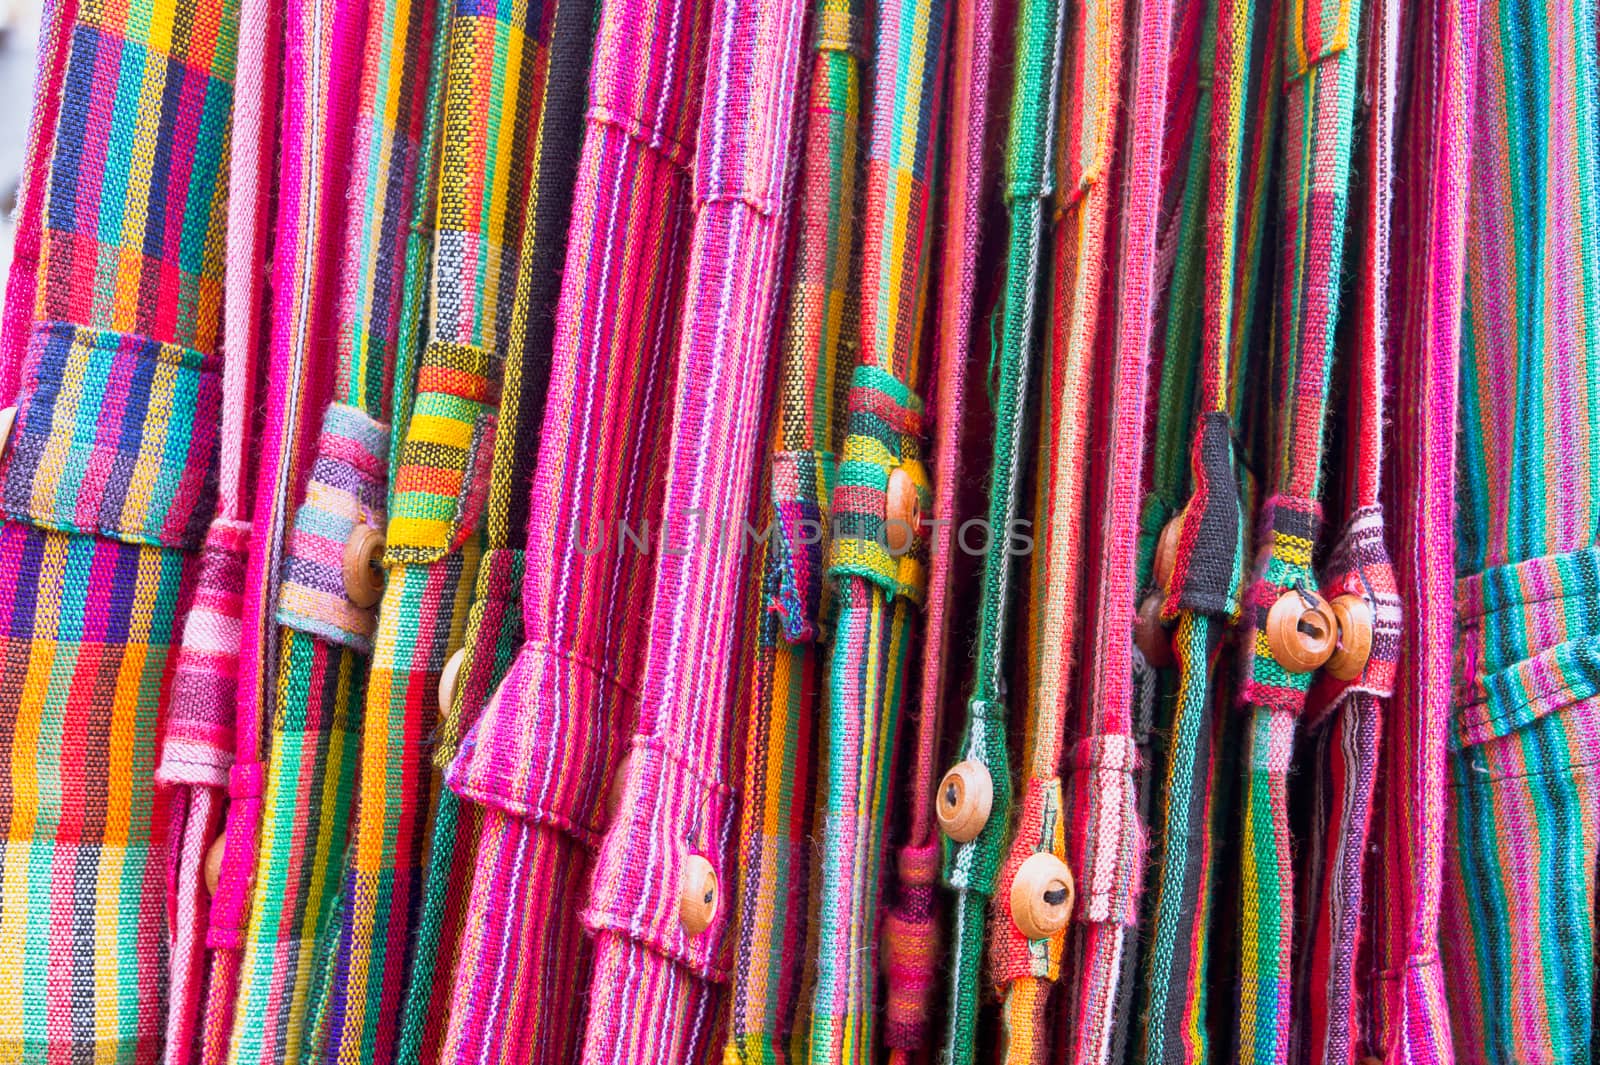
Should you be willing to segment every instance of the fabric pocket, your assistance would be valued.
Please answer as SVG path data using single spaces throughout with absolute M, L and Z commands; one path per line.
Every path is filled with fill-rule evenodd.
M 1506 737 L 1557 711 L 1578 707 L 1600 694 L 1600 549 L 1590 547 L 1566 554 L 1547 556 L 1487 571 L 1457 582 L 1458 628 L 1453 748 L 1460 750 Z M 1600 757 L 1592 736 L 1571 736 L 1570 764 L 1588 764 Z
M 482 523 L 488 494 L 497 424 L 497 403 L 491 352 L 475 346 L 435 342 L 425 350 L 419 369 L 417 393 L 396 469 L 392 509 L 387 534 L 386 563 L 434 563 L 463 546 Z
M 202 543 L 211 519 L 216 497 L 221 388 L 216 362 L 195 350 L 138 336 L 52 321 L 36 325 L 22 369 L 21 391 L 4 474 L 4 506 L 8 517 L 60 532 L 103 535 L 126 543 L 194 550 Z

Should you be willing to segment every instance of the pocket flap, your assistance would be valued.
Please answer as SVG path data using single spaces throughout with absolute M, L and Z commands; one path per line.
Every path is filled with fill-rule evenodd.
M 1499 567 L 1460 580 L 1457 585 L 1458 629 L 1453 747 L 1459 749 L 1507 735 L 1549 713 L 1600 693 L 1600 548 L 1592 547 Z
M 216 362 L 195 350 L 138 336 L 48 321 L 35 327 L 23 367 L 20 397 L 5 470 L 4 505 L 9 517 L 62 532 L 103 535 L 123 542 L 193 550 L 202 543 L 214 509 L 217 485 L 221 384 Z
M 417 393 L 398 460 L 386 546 L 386 561 L 419 564 L 436 562 L 464 545 L 482 523 L 489 488 L 497 422 L 497 401 L 491 353 L 480 347 L 434 342 L 425 351 L 419 368 Z

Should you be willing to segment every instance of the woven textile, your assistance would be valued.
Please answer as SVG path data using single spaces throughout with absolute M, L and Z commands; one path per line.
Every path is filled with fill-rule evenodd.
M 1011 809 L 1011 776 L 1004 699 L 1009 619 L 1015 563 L 1006 541 L 1019 515 L 1019 469 L 1027 442 L 1027 397 L 1043 281 L 1041 274 L 1046 202 L 1054 191 L 1056 119 L 1054 107 L 1061 94 L 1065 4 L 1033 0 L 1019 5 L 1016 26 L 1016 63 L 1011 95 L 1004 182 L 1008 220 L 1005 282 L 995 354 L 998 376 L 995 398 L 996 424 L 987 518 L 992 537 L 1000 538 L 984 556 L 976 667 L 958 754 L 988 769 L 994 789 L 990 817 L 976 839 L 962 843 L 945 840 L 943 881 L 956 892 L 951 948 L 950 1001 L 942 1055 L 954 1065 L 973 1061 L 988 908 L 997 888 Z
M 290 5 L 284 23 L 272 357 L 287 373 L 271 376 L 267 434 L 293 456 L 269 498 L 259 493 L 255 530 L 265 562 L 276 562 L 280 580 L 261 584 L 274 608 L 264 649 L 249 672 L 265 671 L 264 739 L 241 747 L 230 788 L 239 819 L 227 827 L 230 853 L 223 862 L 252 887 L 231 923 L 249 915 L 241 944 L 237 932 L 216 945 L 239 950 L 236 962 L 221 955 L 213 970 L 213 985 L 237 983 L 228 1053 L 229 1061 L 286 1061 L 317 1053 L 323 1044 L 321 1021 L 340 900 L 338 876 L 348 839 L 366 669 L 376 625 L 374 613 L 347 599 L 342 563 L 345 544 L 358 523 L 382 528 L 386 505 L 389 430 L 382 420 L 387 399 L 361 368 L 400 341 L 408 228 L 424 78 L 403 80 L 404 56 L 414 51 L 424 60 L 432 42 L 432 20 L 406 6 L 370 12 L 352 3 Z M 395 196 L 366 210 L 359 193 L 351 205 L 345 182 L 364 190 L 370 177 Z M 314 424 L 321 428 L 308 447 L 303 435 Z M 240 860 L 231 860 L 237 830 Z
M 35 281 L 11 288 L 4 379 L 18 411 L 3 469 L 5 523 L 0 533 L 6 647 L 0 668 L 0 732 L 9 769 L 0 792 L 0 964 L 9 984 L 0 1013 L 0 1058 L 43 1061 L 106 1053 L 130 1061 L 157 1061 L 165 1027 L 172 792 L 154 786 L 175 644 L 200 562 L 198 551 L 215 507 L 223 229 L 237 8 L 218 3 L 162 3 L 138 13 L 98 4 L 61 4 L 48 11 L 32 152 L 39 167 L 23 197 L 22 261 L 37 254 Z
M 1105 327 L 1114 352 L 1107 377 L 1111 387 L 1110 416 L 1103 430 L 1108 465 L 1101 484 L 1101 509 L 1089 528 L 1098 530 L 1099 545 L 1090 562 L 1084 667 L 1086 681 L 1077 739 L 1067 756 L 1065 815 L 1068 825 L 1067 854 L 1081 900 L 1077 924 L 1068 934 L 1063 965 L 1074 975 L 1068 987 L 1066 1060 L 1076 1065 L 1104 1065 L 1127 1054 L 1129 974 L 1133 965 L 1146 839 L 1139 801 L 1140 758 L 1135 721 L 1135 668 L 1130 609 L 1138 591 L 1137 534 L 1144 458 L 1147 398 L 1156 293 L 1160 168 L 1134 165 L 1158 153 L 1166 119 L 1173 5 L 1146 2 L 1133 9 L 1131 68 L 1123 99 L 1132 104 L 1124 127 L 1129 153 L 1116 172 L 1123 174 L 1119 283 L 1113 293 L 1101 296 L 1100 312 L 1112 311 L 1116 327 Z
M 606 799 L 633 720 L 652 570 L 647 550 L 660 527 L 660 457 L 664 444 L 690 195 L 689 178 L 701 94 L 708 11 L 636 0 L 602 3 L 590 77 L 586 135 L 577 169 L 551 358 L 550 383 L 527 517 L 523 594 L 524 641 L 498 690 L 465 734 L 448 778 L 454 791 L 484 808 L 443 1057 L 448 1060 L 565 1062 L 578 1054 L 591 964 L 590 945 L 578 920 L 593 850 L 607 826 Z
M 1367 1028 L 1359 969 L 1363 934 L 1364 878 L 1382 731 L 1383 699 L 1393 692 L 1402 610 L 1384 537 L 1384 523 L 1378 495 L 1382 467 L 1391 211 L 1400 11 L 1390 0 L 1376 0 L 1364 9 L 1361 95 L 1365 105 L 1356 163 L 1365 181 L 1355 225 L 1354 356 L 1344 402 L 1345 517 L 1342 536 L 1324 564 L 1322 594 L 1329 601 L 1347 593 L 1364 597 L 1374 611 L 1374 634 L 1368 661 L 1360 676 L 1346 683 L 1323 670 L 1309 694 L 1306 728 L 1310 741 L 1307 781 L 1312 812 L 1296 888 L 1298 933 L 1291 1057 L 1330 1065 L 1347 1062 L 1362 1051 Z
M 1600 473 L 1593 396 L 1600 374 L 1594 294 L 1600 281 L 1600 255 L 1581 225 L 1600 191 L 1600 109 L 1593 4 L 1552 6 L 1490 1 L 1481 5 L 1468 198 L 1459 387 L 1459 446 L 1455 548 L 1457 636 L 1441 942 L 1455 1057 L 1468 1062 L 1582 1060 L 1600 1051 L 1594 1008 L 1600 740 L 1594 664 L 1600 645 L 1595 541 Z M 1537 66 L 1545 89 L 1530 95 L 1525 82 Z
M 896 891 L 883 921 L 880 945 L 886 990 L 883 1042 L 898 1065 L 927 1043 L 943 938 L 934 896 L 942 854 L 933 818 L 951 632 L 958 623 L 951 610 L 957 506 L 962 477 L 960 446 L 967 406 L 968 370 L 976 308 L 983 219 L 993 52 L 997 44 L 996 11 L 990 0 L 952 5 L 946 162 L 942 185 L 944 210 L 936 299 L 938 314 L 932 375 L 934 384 L 933 443 L 935 470 L 930 528 L 926 531 L 928 563 L 920 681 L 910 703 L 913 728 L 909 823 L 891 864 Z
M 440 138 L 430 342 L 422 355 L 415 386 L 392 406 L 406 425 L 393 480 L 385 562 L 388 572 L 363 721 L 360 778 L 331 1006 L 329 1060 L 385 1063 L 393 1059 L 402 992 L 421 899 L 426 830 L 440 782 L 424 740 L 438 729 L 438 679 L 447 658 L 461 644 L 483 544 L 483 529 L 498 422 L 499 370 L 507 349 L 531 173 L 537 161 L 550 62 L 549 43 L 559 5 L 508 8 L 468 1 L 452 8 Z
M 441 706 L 432 763 L 442 772 L 455 756 L 463 729 L 475 721 L 490 693 L 503 677 L 518 647 L 522 630 L 520 595 L 529 493 L 538 446 L 556 298 L 581 135 L 584 88 L 593 30 L 593 4 L 568 0 L 549 14 L 537 40 L 549 53 L 532 106 L 539 116 L 539 133 L 521 234 L 515 291 L 502 376 L 499 412 L 487 489 L 484 550 L 468 615 L 454 706 Z M 448 1025 L 454 972 L 472 881 L 470 874 L 481 816 L 478 806 L 463 805 L 453 790 L 439 788 L 397 1055 L 398 1061 L 438 1061 Z
M 877 929 L 891 770 L 897 746 L 909 641 L 924 590 L 926 555 L 920 529 L 904 530 L 910 544 L 898 554 L 887 551 L 887 484 L 898 468 L 919 496 L 918 514 L 931 510 L 932 498 L 921 456 L 920 344 L 927 285 L 929 215 L 934 136 L 939 126 L 947 5 L 940 0 L 895 1 L 873 8 L 873 87 L 865 161 L 861 245 L 859 366 L 852 380 L 832 509 L 835 531 L 828 572 L 837 590 L 837 614 L 829 662 L 826 766 L 820 873 L 816 993 L 813 1001 L 810 1052 L 812 1062 L 865 1061 L 876 1045 Z
M 72 32 L 78 8 L 78 0 L 43 0 L 41 7 L 33 99 L 15 211 L 10 263 L 2 289 L 6 297 L 0 315 L 0 395 L 10 399 L 18 393 L 18 374 L 30 336 L 36 297 L 44 219 L 44 208 Z
M 1050 236 L 1053 258 L 1049 334 L 1041 383 L 1036 532 L 1028 626 L 1029 663 L 1015 827 L 1006 846 L 998 883 L 1009 886 L 1024 860 L 1039 852 L 1067 859 L 1067 818 L 1060 775 L 1081 642 L 1089 555 L 1090 432 L 1096 377 L 1105 375 L 1111 347 L 1101 325 L 1107 291 L 1103 283 L 1111 225 L 1113 164 L 1122 68 L 1123 5 L 1118 1 L 1086 4 L 1068 34 L 1065 88 L 1056 117 L 1060 139 Z M 1039 1063 L 1049 1058 L 1044 1013 L 1059 974 L 1067 933 L 1030 941 L 1017 926 L 1003 894 L 990 919 L 990 981 L 1002 989 L 1006 1062 Z M 1108 802 L 1107 816 L 1123 801 L 1131 816 L 1132 789 L 1117 787 L 1116 765 L 1132 773 L 1131 751 L 1092 742 L 1075 750 L 1085 771 L 1108 770 L 1095 793 Z M 1132 887 L 1132 869 L 1102 872 Z M 1139 418 L 1129 443 L 1137 457 Z
M 1456 487 L 1456 416 L 1461 352 L 1472 88 L 1477 52 L 1479 5 L 1444 1 L 1424 5 L 1407 16 L 1428 30 L 1412 34 L 1400 113 L 1406 117 L 1397 145 L 1394 269 L 1390 276 L 1389 378 L 1394 407 L 1384 444 L 1392 475 L 1385 478 L 1383 506 L 1392 526 L 1396 585 L 1404 605 L 1395 693 L 1388 710 L 1379 770 L 1380 788 L 1373 829 L 1374 865 L 1386 875 L 1370 878 L 1373 970 L 1368 1048 L 1387 1062 L 1429 1063 L 1455 1060 L 1445 1002 L 1444 979 L 1439 959 L 1441 874 L 1444 865 L 1455 589 L 1451 546 Z
M 790 190 L 791 137 L 799 111 L 798 80 L 805 59 L 805 4 L 799 0 L 721 0 L 711 6 L 702 115 L 695 158 L 695 199 L 662 516 L 662 550 L 656 555 L 646 654 L 639 676 L 639 708 L 614 815 L 600 844 L 583 923 L 595 940 L 595 967 L 582 1057 L 593 1064 L 704 1061 L 722 1048 L 715 1039 L 721 1018 L 714 983 L 728 974 L 727 908 L 719 904 L 705 929 L 691 930 L 680 916 L 680 879 L 691 855 L 708 862 L 718 885 L 729 885 L 736 810 L 730 783 L 738 770 L 728 749 L 738 591 L 746 563 L 726 542 L 749 516 L 768 358 Z
M 796 184 L 796 234 L 783 329 L 766 503 L 756 524 L 773 530 L 752 567 L 751 641 L 737 695 L 746 735 L 732 936 L 738 949 L 730 992 L 729 1038 L 725 1059 L 731 1064 L 806 1061 L 809 1020 L 805 1004 L 815 969 L 799 963 L 816 931 L 812 865 L 816 829 L 825 653 L 818 643 L 823 633 L 826 552 L 839 426 L 835 397 L 856 329 L 855 251 L 863 20 L 858 4 L 823 0 L 814 12 L 814 51 Z
M 1315 583 L 1311 557 L 1321 530 L 1321 475 L 1326 405 L 1337 324 L 1353 138 L 1355 90 L 1359 77 L 1355 34 L 1361 23 L 1359 2 L 1307 5 L 1287 18 L 1284 39 L 1283 191 L 1277 304 L 1274 325 L 1277 399 L 1270 497 L 1262 505 L 1254 582 L 1246 595 L 1243 675 L 1238 694 L 1250 713 L 1241 852 L 1239 1047 L 1241 1062 L 1287 1062 L 1289 1055 L 1294 898 L 1294 880 L 1288 804 L 1288 780 L 1298 716 L 1315 673 L 1289 671 L 1279 663 L 1267 642 L 1267 614 L 1283 595 L 1303 596 Z

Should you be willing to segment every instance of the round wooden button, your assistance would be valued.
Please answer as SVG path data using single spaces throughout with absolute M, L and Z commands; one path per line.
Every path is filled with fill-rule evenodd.
M 1333 615 L 1326 602 L 1317 593 L 1291 590 L 1281 595 L 1269 610 L 1266 627 L 1269 649 L 1279 664 L 1291 673 L 1309 673 L 1319 668 L 1329 659 L 1337 642 L 1337 628 Z
M 437 686 L 438 706 L 441 713 L 448 713 L 452 707 L 455 691 L 466 656 L 466 648 L 461 646 L 447 660 L 442 669 Z
M 17 408 L 13 405 L 0 410 L 0 454 L 2 454 L 11 434 L 17 414 Z
M 1042 939 L 1052 936 L 1065 927 L 1070 918 L 1074 902 L 1074 886 L 1072 874 L 1066 863 L 1054 854 L 1042 852 L 1031 856 L 1022 863 L 1013 879 L 1010 896 L 1011 915 L 1017 928 L 1029 939 Z
M 686 931 L 691 936 L 698 935 L 709 927 L 716 914 L 719 902 L 717 877 L 711 863 L 702 855 L 690 854 L 685 861 L 680 888 L 680 917 Z
M 1134 641 L 1148 665 L 1154 668 L 1169 668 L 1177 662 L 1172 648 L 1171 635 L 1162 622 L 1161 613 L 1164 599 L 1161 592 L 1152 590 L 1139 605 L 1134 624 Z
M 949 838 L 957 842 L 967 842 L 976 838 L 983 830 L 989 818 L 993 800 L 993 783 L 987 768 L 975 761 L 965 760 L 950 769 L 940 782 L 936 798 L 936 816 L 941 828 Z
M 884 534 L 886 544 L 892 553 L 900 554 L 910 549 L 920 522 L 920 509 L 917 488 L 911 477 L 903 467 L 897 467 L 890 472 L 888 479 Z
M 621 807 L 625 792 L 633 755 L 632 748 L 624 753 L 614 769 L 606 797 L 606 810 L 608 821 L 615 819 Z
M 1354 594 L 1344 594 L 1334 599 L 1331 608 L 1338 634 L 1338 643 L 1326 664 L 1327 671 L 1337 679 L 1347 681 L 1356 679 L 1362 674 L 1369 659 L 1372 647 L 1374 618 L 1372 609 L 1362 597 Z
M 219 883 L 226 843 L 226 836 L 225 831 L 217 837 L 209 847 L 206 853 L 203 864 L 203 877 L 208 894 L 215 894 Z
M 1175 566 L 1184 514 L 1180 513 L 1168 521 L 1161 531 L 1157 544 L 1153 567 L 1153 575 L 1158 587 L 1164 590 L 1168 588 Z
M 347 597 L 359 607 L 368 608 L 376 605 L 380 600 L 384 586 L 384 575 L 381 562 L 385 547 L 385 536 L 380 530 L 360 522 L 352 530 L 343 554 L 343 574 Z

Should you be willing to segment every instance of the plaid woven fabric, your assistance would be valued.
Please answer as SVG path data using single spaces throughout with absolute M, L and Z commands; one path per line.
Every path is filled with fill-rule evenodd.
M 865 164 L 860 273 L 860 363 L 852 380 L 832 510 L 835 532 L 828 571 L 837 589 L 837 617 L 829 662 L 825 815 L 822 831 L 816 989 L 812 1009 L 810 1052 L 812 1062 L 864 1061 L 876 1044 L 879 902 L 891 773 L 896 750 L 909 640 L 924 591 L 927 556 L 920 529 L 909 529 L 909 549 L 891 554 L 885 529 L 888 479 L 895 468 L 905 471 L 920 499 L 917 514 L 932 509 L 931 491 L 920 459 L 922 412 L 918 395 L 921 329 L 926 299 L 934 132 L 939 128 L 947 5 L 940 0 L 877 5 L 873 21 L 873 93 Z
M 996 353 L 998 384 L 995 396 L 996 423 L 987 519 L 995 536 L 1008 535 L 1019 514 L 1018 468 L 1026 443 L 1029 376 L 1035 347 L 1046 202 L 1054 190 L 1056 119 L 1052 106 L 1060 97 L 1066 18 L 1064 5 L 1038 0 L 1019 5 L 1016 28 L 1016 68 L 1012 86 L 1004 184 L 1008 216 L 1006 272 Z M 945 842 L 943 880 L 956 894 L 951 950 L 950 1001 L 942 1055 L 954 1065 L 972 1062 L 980 997 L 987 911 L 997 889 L 1011 810 L 1011 774 L 1006 732 L 1005 683 L 1014 558 L 999 544 L 984 556 L 976 667 L 958 754 L 987 768 L 994 790 L 990 816 L 977 838 L 963 843 Z
M 36 299 L 44 221 L 44 209 L 72 34 L 79 0 L 43 0 L 40 12 L 33 100 L 14 216 L 10 264 L 0 291 L 5 293 L 4 307 L 0 309 L 0 395 L 9 399 L 17 395 L 19 373 L 31 333 Z
M 933 368 L 935 469 L 932 518 L 925 533 L 929 555 L 920 681 L 910 711 L 913 723 L 909 824 L 890 868 L 895 889 L 879 935 L 886 994 L 882 1040 L 895 1064 L 900 1065 L 926 1044 L 943 937 L 933 896 L 942 858 L 933 816 L 947 674 L 947 652 L 954 621 L 951 611 L 955 520 L 961 483 L 961 434 L 965 425 L 967 370 L 976 305 L 983 216 L 992 55 L 996 42 L 996 12 L 990 0 L 953 5 L 949 17 L 952 24 L 946 163 L 943 182 L 944 230 L 935 297 L 938 309 Z
M 153 786 L 170 690 L 173 650 L 200 563 L 199 549 L 215 505 L 220 389 L 221 240 L 238 11 L 232 3 L 157 3 L 138 13 L 96 3 L 52 5 L 47 18 L 31 152 L 38 167 L 23 197 L 22 264 L 34 257 L 37 272 L 8 293 L 5 395 L 18 409 L 2 471 L 5 524 L 0 530 L 0 611 L 7 635 L 0 673 L 0 734 L 8 770 L 0 792 L 0 965 L 10 985 L 0 1012 L 0 1058 L 50 1060 L 108 1054 L 126 1061 L 157 1061 L 164 1033 L 169 955 L 172 802 L 187 804 L 188 793 Z M 191 822 L 214 831 L 215 811 L 197 808 Z
M 1385 872 L 1370 879 L 1373 975 L 1368 1049 L 1390 1063 L 1450 1062 L 1462 1048 L 1452 1047 L 1439 954 L 1441 874 L 1444 856 L 1455 590 L 1451 551 L 1456 485 L 1457 384 L 1461 353 L 1471 107 L 1478 38 L 1478 4 L 1440 0 L 1407 13 L 1424 31 L 1412 34 L 1400 114 L 1406 116 L 1397 151 L 1394 264 L 1390 277 L 1389 375 L 1395 400 L 1384 446 L 1389 468 L 1382 502 L 1393 529 L 1395 581 L 1404 605 L 1394 699 L 1389 703 L 1375 811 L 1373 867 Z
M 1024 861 L 1037 852 L 1067 858 L 1067 819 L 1060 774 L 1076 666 L 1079 662 L 1089 554 L 1090 432 L 1097 377 L 1107 373 L 1111 344 L 1100 328 L 1106 293 L 1103 281 L 1112 210 L 1112 182 L 1123 54 L 1123 7 L 1119 1 L 1087 4 L 1068 34 L 1066 87 L 1056 118 L 1060 137 L 1051 235 L 1053 250 L 1051 317 L 1041 388 L 1036 513 L 1037 535 L 1032 564 L 1028 635 L 1029 661 L 1015 827 L 1006 846 L 998 883 L 1008 885 Z M 1002 990 L 1006 1062 L 1041 1063 L 1048 1058 L 1045 1009 L 1060 968 L 1067 932 L 1042 940 L 1029 940 L 1013 921 L 1010 905 L 1001 904 L 990 916 L 990 981 Z M 1116 769 L 1117 753 L 1084 750 L 1084 769 Z M 1110 785 L 1101 795 L 1115 808 L 1119 796 L 1132 801 L 1132 788 L 1117 789 L 1114 772 L 1100 782 Z M 1128 879 L 1131 870 L 1104 871 L 1115 879 Z M 1140 442 L 1136 434 L 1130 442 L 1137 455 Z
M 515 656 L 522 632 L 520 601 L 529 498 L 549 369 L 548 356 L 559 277 L 556 266 L 564 258 L 568 215 L 583 123 L 584 86 L 593 34 L 594 7 L 583 0 L 567 0 L 549 14 L 550 23 L 540 28 L 538 40 L 549 55 L 532 105 L 540 120 L 520 243 L 516 287 L 503 370 L 498 422 L 487 486 L 485 545 L 466 626 L 454 706 L 441 706 L 432 763 L 440 771 L 447 769 L 458 748 L 463 729 L 473 723 Z M 481 808 L 461 802 L 453 790 L 440 787 L 428 851 L 426 876 L 406 994 L 397 1060 L 438 1061 L 448 1026 L 456 960 L 463 931 L 481 820 Z
M 736 828 L 728 727 L 739 584 L 746 564 L 726 540 L 750 514 L 753 476 L 785 228 L 799 75 L 805 60 L 805 4 L 799 0 L 719 0 L 711 6 L 702 115 L 695 158 L 695 200 L 664 491 L 661 550 L 656 556 L 646 655 L 639 676 L 639 709 L 616 809 L 598 851 L 583 923 L 596 942 L 583 1056 L 591 1063 L 700 1061 L 719 1051 L 720 1010 L 714 985 L 728 975 L 727 908 L 718 905 L 707 927 L 691 933 L 680 916 L 680 878 L 691 854 L 708 861 L 719 885 L 732 884 L 729 849 Z
M 826 544 L 836 461 L 836 391 L 856 329 L 855 249 L 863 24 L 861 10 L 846 0 L 821 0 L 813 17 L 814 51 L 796 184 L 796 245 L 788 283 L 766 504 L 757 525 L 774 529 L 752 568 L 751 635 L 737 696 L 746 736 L 733 924 L 729 934 L 738 946 L 729 1001 L 728 1061 L 740 1063 L 807 1061 L 807 1003 L 815 968 L 797 963 L 816 934 L 813 857 L 822 752 L 819 748 L 826 659 L 822 647 Z
M 1598 110 L 1593 4 L 1557 7 L 1502 1 L 1481 4 L 1467 217 L 1456 499 L 1456 654 L 1441 942 L 1457 1061 L 1580 1060 L 1600 1052 L 1594 1009 L 1600 741 L 1595 664 L 1600 645 L 1595 538 L 1600 511 L 1600 464 L 1594 457 L 1600 430 L 1591 399 L 1600 374 L 1594 289 L 1600 281 L 1600 254 L 1579 224 L 1600 190 L 1600 131 L 1593 119 Z M 1523 86 L 1536 67 L 1545 89 L 1531 97 Z
M 555 320 L 549 390 L 529 504 L 523 590 L 524 641 L 502 684 L 464 736 L 448 780 L 459 796 L 485 807 L 443 1057 L 448 1060 L 565 1062 L 578 1053 L 591 965 L 590 946 L 578 918 L 593 851 L 606 827 L 606 798 L 633 720 L 652 568 L 645 548 L 660 527 L 660 457 L 664 442 L 690 195 L 688 175 L 699 111 L 709 10 L 620 0 L 601 5 L 589 86 L 588 124 L 576 174 L 565 270 Z M 542 963 L 561 957 L 559 972 Z

